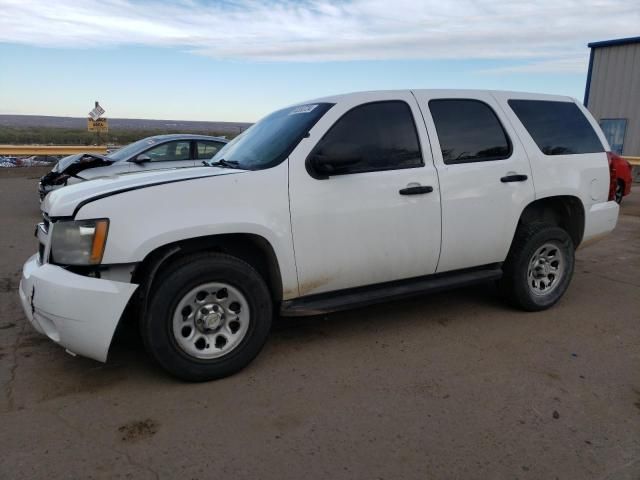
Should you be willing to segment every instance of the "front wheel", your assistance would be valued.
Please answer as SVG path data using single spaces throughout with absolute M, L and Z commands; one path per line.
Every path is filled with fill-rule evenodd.
M 572 240 L 566 231 L 558 227 L 541 223 L 535 223 L 527 225 L 521 225 L 516 233 L 512 246 L 504 266 L 504 274 L 500 284 L 510 302 L 516 306 L 528 311 L 537 311 L 547 309 L 553 305 L 560 299 L 567 289 L 573 274 L 575 259 L 575 249 Z
M 140 326 L 146 349 L 163 368 L 175 376 L 188 381 L 204 381 L 225 377 L 238 371 L 251 362 L 263 347 L 270 329 L 273 309 L 268 288 L 264 280 L 250 265 L 239 259 L 225 254 L 211 253 L 188 257 L 170 267 L 158 281 L 158 286 L 150 300 L 148 311 Z

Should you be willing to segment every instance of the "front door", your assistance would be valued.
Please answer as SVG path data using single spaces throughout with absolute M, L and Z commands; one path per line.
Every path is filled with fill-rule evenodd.
M 432 159 L 426 130 L 417 103 L 410 92 L 381 92 L 350 96 L 348 101 L 342 100 L 327 112 L 300 143 L 289 158 L 291 219 L 300 296 L 432 274 L 435 270 L 440 249 L 441 222 L 438 180 Z M 305 164 L 309 156 L 348 159 L 343 168 L 338 168 L 325 179 L 313 178 Z

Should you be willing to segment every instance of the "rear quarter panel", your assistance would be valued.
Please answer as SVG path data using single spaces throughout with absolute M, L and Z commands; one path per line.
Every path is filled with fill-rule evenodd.
M 582 201 L 586 215 L 594 204 L 607 202 L 609 187 L 609 173 L 608 160 L 605 151 L 609 150 L 609 146 L 602 132 L 597 123 L 586 109 L 581 104 L 570 97 L 502 92 L 494 92 L 494 96 L 499 100 L 502 107 L 526 149 L 530 160 L 536 199 L 564 195 L 576 196 Z M 542 152 L 508 104 L 510 99 L 538 100 L 572 102 L 576 104 L 584 114 L 596 133 L 603 146 L 603 152 L 573 155 L 546 155 Z

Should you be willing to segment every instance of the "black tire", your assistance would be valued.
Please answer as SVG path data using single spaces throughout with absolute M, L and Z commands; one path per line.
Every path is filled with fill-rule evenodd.
M 169 267 L 154 284 L 154 291 L 149 303 L 146 315 L 141 320 L 141 332 L 145 348 L 157 363 L 169 373 L 186 381 L 205 381 L 222 378 L 234 374 L 250 363 L 258 354 L 266 341 L 272 322 L 273 309 L 268 287 L 259 273 L 247 263 L 235 257 L 219 253 L 204 253 L 183 258 Z M 200 359 L 189 354 L 179 346 L 173 332 L 173 315 L 179 302 L 187 292 L 207 282 L 222 282 L 228 284 L 241 291 L 249 305 L 250 313 L 248 330 L 238 345 L 225 356 L 212 359 Z
M 625 186 L 623 181 L 621 180 L 617 180 L 616 185 L 614 200 L 620 205 L 623 199 Z
M 537 223 L 521 224 L 518 228 L 507 258 L 503 267 L 504 273 L 500 283 L 501 289 L 511 304 L 526 311 L 538 311 L 546 309 L 557 303 L 567 289 L 572 277 L 575 263 L 575 247 L 571 238 L 566 231 L 561 228 L 549 224 Z M 533 293 L 536 289 L 530 286 L 530 262 L 537 251 L 547 244 L 552 244 L 557 246 L 563 256 L 563 272 L 548 293 Z

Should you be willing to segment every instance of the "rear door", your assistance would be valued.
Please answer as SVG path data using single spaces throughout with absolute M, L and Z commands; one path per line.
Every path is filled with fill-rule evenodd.
M 534 189 L 529 161 L 525 150 L 504 113 L 492 95 L 488 92 L 462 91 L 416 91 L 415 94 L 423 113 L 431 141 L 434 160 L 440 183 L 442 207 L 442 246 L 437 271 L 442 272 L 505 261 L 521 213 L 525 206 L 534 199 Z

